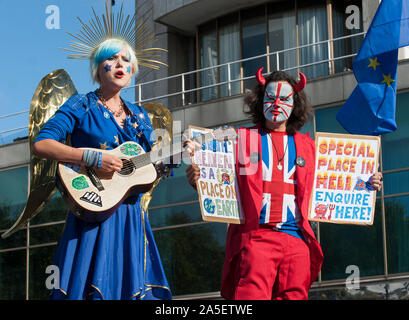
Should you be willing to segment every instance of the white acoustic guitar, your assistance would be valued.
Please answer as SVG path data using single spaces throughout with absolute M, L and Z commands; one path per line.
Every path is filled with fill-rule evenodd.
M 111 154 L 121 159 L 123 163 L 123 169 L 119 172 L 109 173 L 79 164 L 65 163 L 59 162 L 57 170 L 57 186 L 68 205 L 73 213 L 80 218 L 89 222 L 100 222 L 110 217 L 120 205 L 128 196 L 149 191 L 155 181 L 158 177 L 154 164 L 158 162 L 182 153 L 183 150 L 181 144 L 174 144 L 163 148 L 159 150 L 154 150 L 146 153 L 138 143 L 130 141 L 124 143 L 112 150 L 89 149 Z M 225 141 L 235 139 L 237 135 L 235 130 L 231 128 L 218 129 L 203 135 L 198 136 L 192 139 L 200 143 L 207 143 L 214 140 L 221 141 Z

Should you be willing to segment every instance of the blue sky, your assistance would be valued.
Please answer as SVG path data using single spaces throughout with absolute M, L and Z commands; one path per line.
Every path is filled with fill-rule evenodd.
M 97 84 L 93 84 L 89 72 L 89 64 L 87 60 L 68 59 L 66 51 L 58 49 L 62 47 L 68 48 L 71 38 L 66 32 L 77 33 L 80 29 L 79 16 L 85 23 L 91 16 L 91 6 L 98 14 L 105 13 L 105 0 L 0 0 L 0 32 L 1 38 L 0 57 L 1 65 L 0 88 L 0 117 L 6 114 L 22 111 L 29 110 L 30 102 L 37 85 L 44 76 L 53 71 L 61 68 L 66 70 L 72 79 L 78 92 L 85 93 L 95 89 Z M 28 113 L 10 118 L 0 119 L 0 132 L 11 129 L 28 125 Z M 59 13 L 59 29 L 48 29 L 46 23 L 47 19 L 58 11 L 46 12 L 48 6 L 57 6 Z M 10 142 L 10 138 L 27 134 L 27 130 L 0 135 L 0 144 Z M 135 0 L 124 0 L 124 10 L 126 14 L 133 14 L 135 7 Z M 122 1 L 117 0 L 114 9 L 119 7 Z

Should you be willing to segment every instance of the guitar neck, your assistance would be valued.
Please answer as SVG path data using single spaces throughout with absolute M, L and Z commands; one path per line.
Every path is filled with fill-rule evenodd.
M 168 145 L 158 150 L 153 150 L 149 152 L 136 156 L 130 159 L 136 168 L 144 167 L 144 166 L 161 161 L 182 153 L 183 150 L 182 143 L 175 143 L 177 144 Z M 200 144 L 202 144 L 215 139 L 213 132 L 210 132 L 205 134 L 196 136 L 192 139 Z
M 175 145 L 170 145 L 163 148 L 159 150 L 154 150 L 137 156 L 130 159 L 134 165 L 136 169 L 156 162 L 161 161 L 181 153 L 183 150 L 181 146 L 182 145 L 173 144 Z

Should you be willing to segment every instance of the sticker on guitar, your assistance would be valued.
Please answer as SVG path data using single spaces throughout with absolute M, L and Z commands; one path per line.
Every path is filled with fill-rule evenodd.
M 138 145 L 129 143 L 125 143 L 121 145 L 120 148 L 121 153 L 122 153 L 129 156 L 135 156 L 140 154 L 142 150 L 142 148 Z
M 102 207 L 102 202 L 101 198 L 97 193 L 93 192 L 87 192 L 79 199 L 84 201 L 100 207 Z
M 85 176 L 83 175 L 82 175 L 73 179 L 71 184 L 74 189 L 79 190 L 85 189 L 89 187 L 89 185 L 87 181 Z

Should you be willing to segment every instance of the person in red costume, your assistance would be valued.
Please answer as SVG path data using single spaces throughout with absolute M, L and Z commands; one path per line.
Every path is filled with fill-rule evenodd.
M 309 136 L 298 132 L 309 119 L 312 111 L 308 103 L 303 89 L 306 84 L 306 78 L 301 72 L 299 82 L 285 72 L 276 71 L 264 78 L 260 68 L 256 75 L 258 85 L 245 96 L 245 102 L 249 107 L 248 113 L 256 126 L 238 129 L 238 142 L 236 146 L 236 171 L 242 207 L 245 219 L 245 224 L 230 224 L 227 233 L 225 261 L 222 274 L 221 294 L 225 299 L 244 300 L 301 300 L 308 299 L 308 292 L 311 285 L 316 279 L 321 268 L 323 257 L 321 248 L 308 221 L 308 212 L 312 189 L 315 169 L 315 143 Z M 186 174 L 189 182 L 195 189 L 200 173 L 199 168 L 194 164 L 187 167 Z M 370 181 L 374 190 L 381 190 L 382 173 L 375 173 Z

